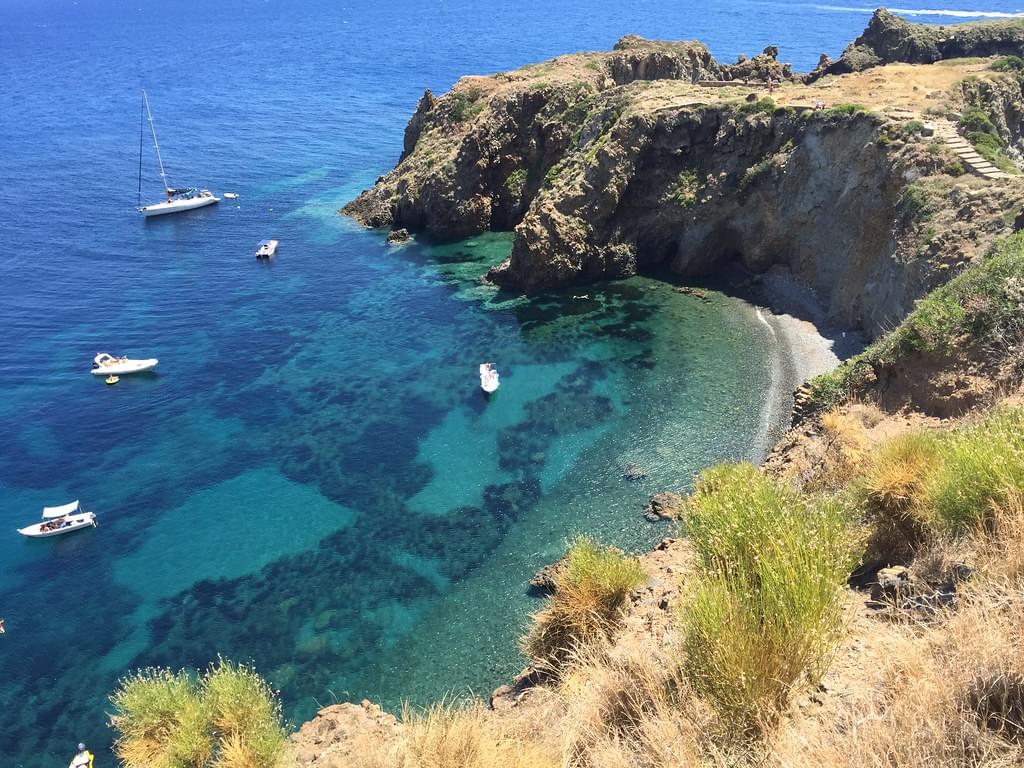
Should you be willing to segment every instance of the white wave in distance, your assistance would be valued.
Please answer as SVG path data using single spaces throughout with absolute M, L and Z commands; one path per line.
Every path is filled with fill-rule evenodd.
M 928 16 L 962 18 L 991 18 L 1024 19 L 1024 12 L 982 11 L 958 10 L 888 8 L 893 14 L 907 16 Z M 820 10 L 842 12 L 873 13 L 876 9 L 872 7 L 856 7 L 812 4 L 805 6 Z

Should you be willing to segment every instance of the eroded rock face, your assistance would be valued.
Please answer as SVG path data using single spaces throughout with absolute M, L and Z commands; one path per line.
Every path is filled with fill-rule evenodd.
M 836 62 L 822 61 L 808 78 L 808 83 L 823 76 L 854 72 L 885 64 L 899 62 L 918 64 L 926 64 L 948 59 L 968 57 L 985 57 L 997 55 L 1022 55 L 1024 51 L 1024 25 L 1014 21 L 1000 21 L 978 24 L 943 26 L 910 23 L 883 8 L 876 11 L 864 33 L 853 42 Z
M 378 706 L 365 700 L 358 704 L 350 703 L 333 705 L 321 709 L 314 719 L 303 724 L 299 731 L 291 736 L 290 740 L 296 766 L 303 768 L 349 768 L 357 756 L 363 756 L 366 752 L 381 753 L 395 740 L 401 726 L 393 715 L 385 712 Z

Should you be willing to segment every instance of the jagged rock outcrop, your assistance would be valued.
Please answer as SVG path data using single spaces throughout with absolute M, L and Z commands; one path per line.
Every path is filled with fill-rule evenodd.
M 825 75 L 850 73 L 889 63 L 900 62 L 916 64 L 930 64 L 944 59 L 1024 54 L 1024 24 L 1017 20 L 943 26 L 910 23 L 881 7 L 876 11 L 864 33 L 848 46 L 838 61 L 825 63 L 824 59 L 808 78 L 809 83 Z
M 348 768 L 356 757 L 361 757 L 367 751 L 394 740 L 401 726 L 394 716 L 384 711 L 377 705 L 365 700 L 359 704 L 349 703 L 332 705 L 321 709 L 313 719 L 303 724 L 299 730 L 289 738 L 296 765 L 306 768 Z
M 488 274 L 493 283 L 532 292 L 663 269 L 684 277 L 716 274 L 735 267 L 756 273 L 781 264 L 816 292 L 834 321 L 875 335 L 899 322 L 920 299 L 1012 227 L 1007 216 L 1019 197 L 992 187 L 970 192 L 983 198 L 978 205 L 959 203 L 952 178 L 965 170 L 920 121 L 939 102 L 951 115 L 963 105 L 983 106 L 1014 157 L 1024 114 L 1024 80 L 1018 72 L 954 78 L 948 65 L 921 82 L 956 84 L 941 102 L 904 83 L 912 108 L 886 106 L 877 113 L 849 104 L 830 110 L 814 110 L 815 102 L 840 97 L 834 82 L 826 89 L 789 82 L 784 91 L 791 106 L 776 106 L 765 89 L 726 87 L 738 77 L 783 80 L 791 75 L 773 47 L 733 65 L 720 65 L 700 43 L 665 43 L 626 36 L 608 53 L 574 54 L 491 77 L 466 77 L 440 99 L 425 93 L 407 130 L 405 151 L 399 165 L 342 210 L 367 226 L 405 228 L 447 241 L 491 230 L 516 230 L 511 259 Z M 859 42 L 885 58 L 927 58 L 913 26 L 880 10 Z M 1013 23 L 985 36 L 973 24 L 956 34 L 960 47 L 1015 39 Z M 867 76 L 850 75 L 854 94 L 886 91 Z M 929 27 L 940 55 L 953 44 Z M 943 199 L 970 212 L 953 220 Z M 926 218 L 949 219 L 947 227 L 927 226 Z M 932 175 L 947 179 L 930 185 Z
M 779 80 L 792 76 L 788 65 L 778 63 L 775 47 L 751 60 L 735 65 L 718 64 L 704 45 L 694 42 L 659 42 L 626 35 L 611 52 L 563 56 L 546 63 L 490 77 L 465 77 L 447 94 L 438 98 L 426 90 L 405 131 L 404 149 L 397 167 L 341 210 L 368 227 L 403 227 L 442 239 L 458 239 L 488 229 L 507 229 L 517 224 L 551 168 L 560 162 L 578 139 L 583 123 L 595 114 L 604 120 L 624 106 L 623 100 L 612 97 L 625 85 L 665 80 L 689 83 L 770 77 Z

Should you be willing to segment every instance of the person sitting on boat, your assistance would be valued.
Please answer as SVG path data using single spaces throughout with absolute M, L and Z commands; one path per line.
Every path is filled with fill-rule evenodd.
M 93 768 L 94 756 L 91 752 L 87 750 L 84 743 L 78 743 L 78 751 L 69 765 L 69 768 Z

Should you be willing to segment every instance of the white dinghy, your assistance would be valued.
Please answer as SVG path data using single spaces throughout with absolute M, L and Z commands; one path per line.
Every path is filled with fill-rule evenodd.
M 125 357 L 115 357 L 106 352 L 96 354 L 91 372 L 93 375 L 100 376 L 122 375 L 143 372 L 153 369 L 158 363 L 158 359 L 132 359 Z
M 94 513 L 81 510 L 79 499 L 64 505 L 55 507 L 44 507 L 41 522 L 19 529 L 19 533 L 27 537 L 36 538 L 43 538 L 65 534 L 88 527 L 96 527 L 96 519 Z
M 218 203 L 220 199 L 207 189 L 187 188 L 176 188 L 171 186 L 164 168 L 152 116 L 145 91 L 143 89 L 143 121 L 140 127 L 139 192 L 138 211 L 145 217 L 181 212 Z M 142 182 L 142 159 L 144 139 L 144 124 L 147 116 L 164 186 L 165 200 L 160 202 L 144 206 L 141 204 Z
M 488 362 L 480 365 L 479 368 L 481 387 L 485 393 L 490 394 L 496 391 L 500 387 L 499 375 L 493 364 Z

